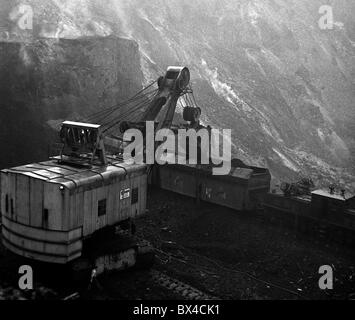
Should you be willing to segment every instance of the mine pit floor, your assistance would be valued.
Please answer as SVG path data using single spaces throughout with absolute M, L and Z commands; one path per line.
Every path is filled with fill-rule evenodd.
M 151 242 L 156 249 L 157 261 L 152 271 L 132 271 L 102 276 L 91 290 L 81 294 L 81 299 L 116 300 L 135 300 L 188 299 L 195 291 L 211 297 L 233 300 L 272 299 L 355 299 L 355 251 L 338 244 L 326 243 L 309 235 L 297 234 L 290 228 L 272 222 L 266 217 L 257 213 L 239 212 L 206 203 L 198 204 L 192 199 L 154 188 L 149 191 L 147 214 L 136 221 L 137 236 Z M 0 297 L 23 297 L 22 293 L 14 289 L 19 277 L 18 266 L 26 261 L 7 253 L 0 247 Z M 26 298 L 49 299 L 63 298 L 75 292 L 76 288 L 65 285 L 64 276 L 54 272 L 47 278 L 35 277 L 37 288 L 36 292 L 27 294 Z M 318 284 L 321 276 L 318 272 L 321 265 L 331 265 L 334 271 L 334 290 L 321 291 Z M 182 295 L 184 290 L 176 290 L 176 285 L 162 285 L 163 281 L 157 281 L 156 273 L 190 286 L 193 290 Z M 60 280 L 61 286 L 55 280 Z

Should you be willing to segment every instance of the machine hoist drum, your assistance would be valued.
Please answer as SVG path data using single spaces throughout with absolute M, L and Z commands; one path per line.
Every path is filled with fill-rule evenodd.
M 158 79 L 158 85 L 160 90 L 167 88 L 176 92 L 179 93 L 183 92 L 188 86 L 190 81 L 190 72 L 188 68 L 186 67 L 181 67 L 171 66 L 169 67 L 168 67 L 167 71 L 164 77 Z
M 190 72 L 188 68 L 186 67 L 184 67 L 180 72 L 180 74 L 177 80 L 177 83 L 178 89 L 182 91 L 186 89 L 190 82 Z

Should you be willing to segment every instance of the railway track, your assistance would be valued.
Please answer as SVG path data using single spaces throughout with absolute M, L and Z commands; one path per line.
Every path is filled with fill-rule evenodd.
M 175 278 L 171 277 L 164 273 L 156 269 L 152 269 L 147 275 L 147 280 L 152 282 L 159 287 L 166 289 L 172 292 L 173 295 L 178 297 L 184 300 L 198 301 L 213 300 L 218 300 L 218 298 L 203 292 L 186 283 L 179 280 Z M 62 300 L 77 300 L 82 298 L 82 296 L 79 292 L 75 292 L 62 298 Z M 111 288 L 106 288 L 100 284 L 102 295 L 108 298 L 111 294 L 107 291 L 112 291 L 112 284 L 110 286 Z M 97 282 L 100 282 L 99 278 Z
M 187 300 L 217 300 L 218 298 L 205 293 L 183 282 L 173 278 L 159 271 L 155 270 L 151 270 L 150 274 L 154 282 L 167 289 L 172 291 L 176 294 Z

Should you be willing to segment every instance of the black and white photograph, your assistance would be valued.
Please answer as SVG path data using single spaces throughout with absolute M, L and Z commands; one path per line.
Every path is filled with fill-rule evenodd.
M 326 300 L 355 300 L 355 0 L 0 0 L 0 300 L 59 301 L 114 301 L 129 319 L 180 318 L 188 316 L 222 318 L 227 303 L 250 300 Z

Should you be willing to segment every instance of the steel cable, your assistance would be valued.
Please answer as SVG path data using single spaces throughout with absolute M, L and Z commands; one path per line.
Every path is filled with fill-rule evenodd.
M 117 108 L 125 106 L 130 103 L 142 97 L 143 96 L 139 97 L 140 95 L 145 93 L 146 90 L 153 86 L 156 82 L 155 80 L 146 87 L 141 90 L 133 96 L 130 98 L 122 102 L 94 113 L 89 116 L 84 118 L 84 120 L 90 120 L 95 119 L 95 117 L 105 114 L 106 112 L 110 112 L 112 110 L 116 110 Z M 151 92 L 157 91 L 156 90 L 156 89 L 152 91 Z M 146 93 L 149 94 L 149 93 L 150 92 Z

